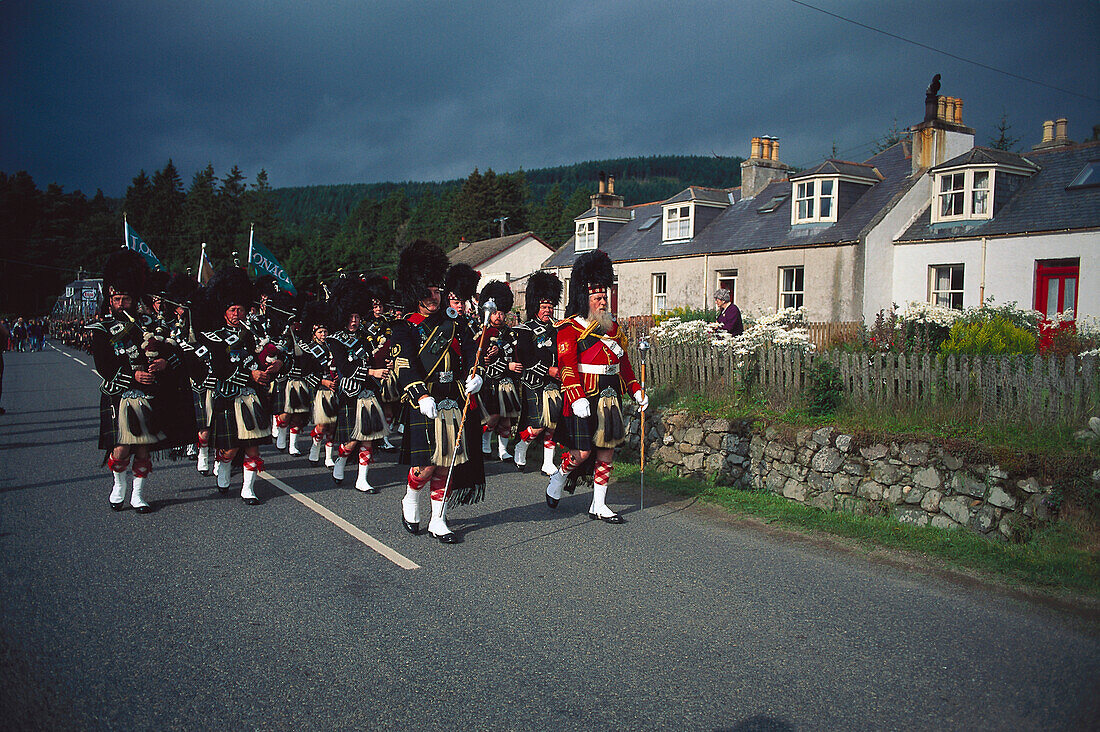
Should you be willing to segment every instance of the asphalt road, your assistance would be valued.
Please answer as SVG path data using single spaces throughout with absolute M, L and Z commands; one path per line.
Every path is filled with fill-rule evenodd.
M 0 681 L 0 726 L 21 729 L 731 729 L 735 730 L 890 729 L 1077 729 L 1097 726 L 1100 655 L 1097 628 L 1085 620 L 980 587 L 967 586 L 732 524 L 687 502 L 654 499 L 639 512 L 634 488 L 613 485 L 608 502 L 627 517 L 621 527 L 588 520 L 586 494 L 565 498 L 556 512 L 544 506 L 542 475 L 517 473 L 491 462 L 488 500 L 450 515 L 464 542 L 453 547 L 404 533 L 398 521 L 404 474 L 387 455 L 371 475 L 383 492 L 372 496 L 334 485 L 325 473 L 267 448 L 267 472 L 420 567 L 406 570 L 268 481 L 257 487 L 263 505 L 248 508 L 234 493 L 224 499 L 190 462 L 156 462 L 149 490 L 157 510 L 147 515 L 108 509 L 109 477 L 96 448 L 98 381 L 83 353 L 50 351 L 8 355 L 0 430 Z

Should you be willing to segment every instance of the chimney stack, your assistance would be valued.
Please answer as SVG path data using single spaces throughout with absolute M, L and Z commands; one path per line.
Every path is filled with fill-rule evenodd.
M 938 94 L 940 86 L 940 75 L 936 74 L 925 93 L 925 120 L 910 128 L 912 149 L 911 170 L 914 175 L 929 168 L 944 162 L 973 148 L 974 142 L 974 130 L 963 124 L 963 99 Z
M 785 178 L 790 167 L 780 161 L 778 153 L 779 147 L 779 138 L 765 135 L 751 138 L 749 159 L 741 163 L 741 192 L 742 198 L 753 198 L 770 183 L 775 180 Z
M 1072 145 L 1073 141 L 1068 138 L 1068 120 L 1065 118 L 1060 118 L 1056 120 L 1048 120 L 1043 122 L 1043 127 L 1042 138 L 1040 142 L 1032 147 L 1032 150 L 1039 150 Z
M 624 208 L 624 197 L 614 194 L 614 176 L 608 176 L 605 172 L 599 171 L 599 178 L 598 193 L 590 195 L 591 207 L 605 207 Z

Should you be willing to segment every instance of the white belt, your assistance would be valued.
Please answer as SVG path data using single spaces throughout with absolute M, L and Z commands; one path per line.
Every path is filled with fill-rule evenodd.
M 615 375 L 619 374 L 619 364 L 595 365 L 579 363 L 579 371 L 584 374 L 605 375 Z

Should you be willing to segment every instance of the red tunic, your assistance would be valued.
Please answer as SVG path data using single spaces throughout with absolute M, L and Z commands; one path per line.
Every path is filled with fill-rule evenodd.
M 620 330 L 617 323 L 613 324 L 610 333 L 601 337 L 595 330 L 596 322 L 587 322 L 577 315 L 558 323 L 557 348 L 559 372 L 565 404 L 564 413 L 571 416 L 571 403 L 581 398 L 594 397 L 605 388 L 612 387 L 620 394 L 634 394 L 641 390 L 626 352 L 626 334 Z M 618 365 L 618 374 L 582 373 L 581 364 L 596 367 Z

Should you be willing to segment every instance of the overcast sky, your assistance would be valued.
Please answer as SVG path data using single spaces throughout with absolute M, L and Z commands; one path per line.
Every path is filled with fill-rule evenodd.
M 28 170 L 38 183 L 119 196 L 141 168 L 150 173 L 172 158 L 188 186 L 194 171 L 211 162 L 220 176 L 237 163 L 250 179 L 263 167 L 275 187 L 329 183 L 451 179 L 466 176 L 475 166 L 500 172 L 621 156 L 668 154 L 747 156 L 752 135 L 781 137 L 780 158 L 803 167 L 829 156 L 834 144 L 843 159 L 864 160 L 887 129 L 921 122 L 924 90 L 934 73 L 943 74 L 941 93 L 964 99 L 963 122 L 975 128 L 977 143 L 986 144 L 1004 112 L 1024 150 L 1040 140 L 1042 120 L 1068 117 L 1070 138 L 1084 140 L 1100 120 L 1100 1 L 1045 2 L 918 0 L 806 0 L 812 5 L 926 45 L 1046 84 L 1037 85 L 844 22 L 790 0 L 683 1 L 515 0 L 500 2 L 200 0 L 76 1 L 0 0 L 0 171 Z

